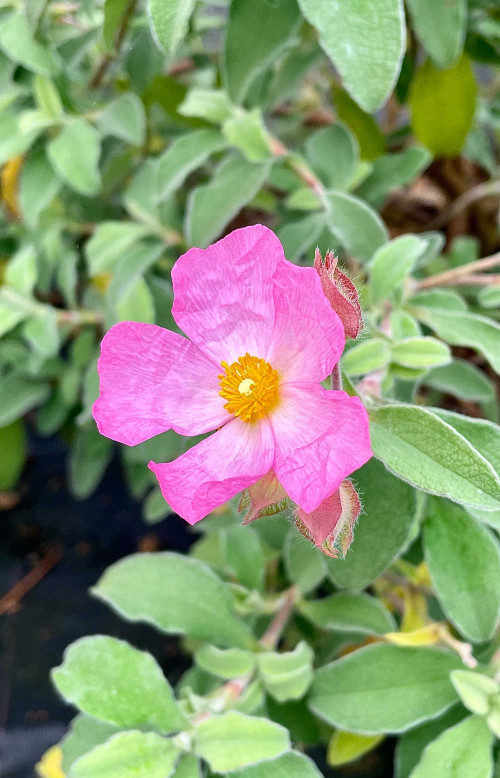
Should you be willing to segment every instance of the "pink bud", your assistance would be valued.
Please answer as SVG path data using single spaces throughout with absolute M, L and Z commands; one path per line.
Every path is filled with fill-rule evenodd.
M 359 497 L 351 481 L 347 478 L 341 484 L 338 490 L 329 497 L 312 513 L 306 514 L 301 508 L 297 508 L 295 515 L 295 521 L 297 528 L 325 554 L 332 557 L 344 557 L 352 541 L 354 525 L 361 511 L 361 505 Z
M 239 505 L 239 511 L 247 511 L 243 523 L 247 524 L 264 516 L 274 515 L 280 512 L 289 504 L 289 500 L 274 471 L 272 469 L 256 483 L 243 491 Z
M 357 289 L 349 277 L 338 269 L 337 264 L 338 260 L 332 251 L 327 251 L 324 262 L 319 248 L 315 250 L 314 267 L 319 274 L 323 290 L 333 309 L 339 316 L 343 324 L 346 338 L 357 338 L 363 327 L 363 322 Z

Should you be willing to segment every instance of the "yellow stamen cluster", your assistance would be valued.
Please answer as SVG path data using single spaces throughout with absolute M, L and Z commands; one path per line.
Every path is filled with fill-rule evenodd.
M 246 353 L 230 365 L 226 362 L 221 363 L 225 373 L 218 376 L 221 388 L 220 395 L 227 401 L 223 407 L 246 422 L 254 422 L 266 415 L 277 404 L 279 376 L 277 371 L 270 366 L 265 360 Z

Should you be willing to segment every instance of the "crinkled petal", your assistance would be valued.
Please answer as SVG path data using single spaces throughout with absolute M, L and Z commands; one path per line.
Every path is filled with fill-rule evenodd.
M 274 455 L 274 440 L 270 423 L 266 418 L 255 424 L 248 424 L 238 419 L 233 419 L 221 429 L 192 448 L 172 462 L 163 464 L 149 462 L 149 467 L 156 475 L 164 497 L 174 511 L 192 525 L 202 519 L 213 510 L 256 481 L 269 471 Z
M 344 328 L 338 315 L 333 311 L 329 302 L 323 292 L 318 274 L 313 268 L 298 267 L 289 262 L 281 262 L 275 275 L 275 318 L 271 344 L 266 360 L 280 373 L 284 382 L 320 382 L 329 375 L 340 358 L 345 344 Z
M 363 465 L 372 456 L 367 413 L 359 399 L 351 397 L 341 391 L 327 391 L 315 384 L 289 385 L 284 386 L 281 391 L 280 403 L 270 416 L 276 443 L 274 470 L 287 493 L 307 514 L 315 511 L 325 499 L 337 490 L 342 480 Z
M 232 417 L 224 408 L 224 400 L 219 394 L 218 376 L 221 368 L 201 352 L 193 343 L 173 332 L 151 324 L 128 322 L 122 322 L 111 328 L 102 341 L 98 368 L 100 379 L 100 396 L 94 405 L 93 414 L 101 434 L 128 445 L 135 445 L 169 429 L 184 435 L 196 435 L 210 431 L 224 424 Z
M 230 363 L 246 353 L 259 357 L 265 357 L 271 337 L 274 319 L 273 276 L 279 262 L 284 260 L 283 249 L 278 239 L 271 230 L 261 224 L 236 230 L 205 250 L 193 248 L 178 259 L 172 271 L 174 294 L 173 315 L 178 325 L 199 348 L 219 362 L 226 361 Z

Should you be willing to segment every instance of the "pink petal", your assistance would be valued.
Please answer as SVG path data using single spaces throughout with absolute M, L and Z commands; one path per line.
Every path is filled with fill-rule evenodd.
M 174 511 L 191 524 L 201 520 L 214 509 L 259 479 L 271 468 L 274 452 L 274 442 L 271 426 L 266 418 L 255 424 L 248 424 L 238 419 L 234 419 L 213 435 L 204 440 L 172 462 L 163 464 L 149 463 L 150 469 L 156 474 L 164 497 Z
M 123 321 L 111 328 L 103 339 L 98 366 L 100 381 L 100 397 L 94 405 L 93 414 L 101 434 L 128 445 L 135 445 L 171 428 L 182 435 L 195 435 L 210 431 L 227 422 L 231 417 L 224 408 L 224 400 L 219 394 L 218 376 L 221 368 L 206 356 L 191 342 L 175 333 L 155 325 Z
M 205 250 L 193 248 L 178 259 L 172 271 L 174 294 L 173 315 L 180 328 L 206 353 L 214 358 L 219 363 L 224 360 L 230 363 L 247 352 L 254 356 L 265 357 L 270 339 L 274 320 L 273 275 L 279 262 L 284 260 L 282 245 L 272 231 L 260 224 L 236 230 Z
M 276 311 L 271 345 L 266 360 L 279 371 L 284 382 L 320 382 L 328 376 L 340 358 L 345 344 L 344 328 L 340 319 L 323 293 L 319 276 L 313 268 L 299 267 L 289 262 L 281 262 L 275 275 L 275 290 L 274 295 Z
M 276 442 L 276 449 L 274 469 L 287 494 L 307 513 L 315 511 L 325 499 L 337 490 L 342 480 L 363 465 L 372 455 L 369 432 L 368 416 L 358 397 L 354 398 L 341 391 L 327 391 L 315 384 L 289 385 L 282 387 L 279 405 L 270 417 Z

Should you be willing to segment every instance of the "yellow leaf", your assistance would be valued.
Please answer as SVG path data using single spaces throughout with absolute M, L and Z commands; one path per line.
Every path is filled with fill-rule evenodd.
M 374 748 L 384 739 L 385 735 L 377 735 L 367 736 L 340 730 L 336 730 L 332 736 L 328 748 L 327 761 L 330 766 L 338 766 L 352 762 L 356 760 Z
M 57 744 L 45 752 L 40 762 L 36 766 L 37 774 L 42 778 L 65 778 L 65 775 L 62 770 L 62 753 L 61 749 Z
M 401 626 L 401 632 L 412 632 L 419 629 L 425 625 L 427 620 L 427 601 L 424 595 L 413 590 L 407 589 L 403 589 L 402 594 L 405 608 Z
M 402 646 L 413 646 L 432 645 L 438 642 L 441 637 L 441 624 L 430 624 L 410 632 L 400 632 L 386 633 L 384 636 L 387 641 L 394 644 Z
M 20 173 L 24 159 L 24 155 L 19 155 L 7 161 L 2 170 L 0 182 L 1 184 L 1 194 L 2 200 L 11 218 L 16 219 L 20 218 L 20 209 L 18 199 L 18 193 Z

